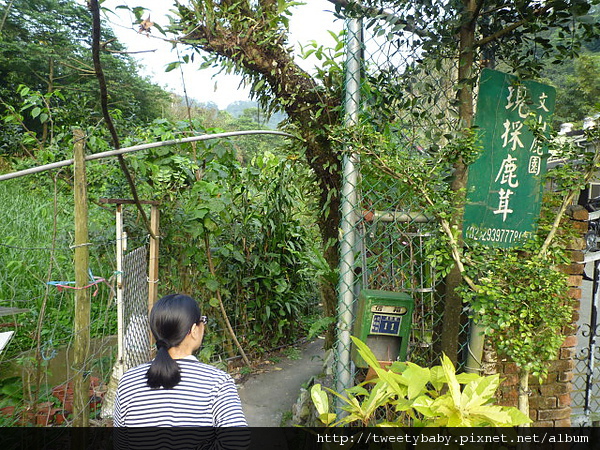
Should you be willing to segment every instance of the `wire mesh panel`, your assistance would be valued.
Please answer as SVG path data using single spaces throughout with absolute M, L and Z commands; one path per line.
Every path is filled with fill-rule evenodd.
M 572 416 L 572 425 L 578 425 L 589 426 L 597 424 L 600 420 L 600 377 L 600 350 L 598 337 L 600 332 L 597 313 L 598 309 L 598 282 L 584 281 L 582 287 L 577 334 L 578 341 L 573 374 L 571 398 Z M 597 278 L 599 261 L 594 261 L 593 266 L 593 278 Z
M 416 301 L 408 359 L 425 365 L 439 363 L 444 304 L 438 288 L 443 280 L 437 275 L 428 258 L 439 240 L 437 224 L 429 220 L 428 208 L 436 208 L 416 186 L 420 183 L 427 183 L 428 190 L 448 187 L 448 178 L 412 179 L 410 173 L 400 176 L 382 168 L 382 161 L 422 160 L 424 165 L 435 166 L 437 153 L 452 140 L 451 134 L 460 128 L 456 106 L 457 54 L 451 47 L 435 50 L 422 47 L 420 38 L 411 32 L 410 27 L 397 26 L 402 12 L 390 2 L 390 6 L 384 9 L 356 6 L 351 10 L 340 11 L 347 14 L 346 115 L 352 114 L 358 96 L 359 106 L 357 125 L 358 133 L 368 132 L 385 136 L 387 144 L 358 149 L 349 144 L 347 152 L 355 161 L 354 172 L 345 171 L 342 192 L 341 259 L 339 293 L 339 329 L 344 331 L 361 289 L 376 289 L 408 293 Z M 353 372 L 351 364 L 338 365 L 338 377 L 348 377 L 344 372 Z M 351 96 L 353 82 L 360 86 L 358 95 Z M 339 356 L 348 350 L 340 337 Z M 463 325 L 460 336 L 467 335 Z M 358 57 L 359 64 L 352 63 Z
M 425 252 L 425 244 L 432 236 L 429 225 L 407 222 L 399 222 L 395 218 L 398 214 L 376 212 L 365 214 L 369 220 L 362 220 L 359 227 L 361 248 L 360 273 L 359 285 L 364 288 L 408 293 L 416 303 L 412 320 L 413 324 L 409 351 L 410 359 L 415 362 L 428 363 L 437 356 L 433 352 L 433 340 L 436 328 L 440 325 L 441 314 L 435 289 L 437 280 L 435 272 L 427 260 Z
M 123 261 L 123 321 L 124 325 L 123 350 L 123 362 L 125 371 L 150 360 L 150 341 L 148 315 L 148 255 L 147 246 L 142 246 L 126 254 Z

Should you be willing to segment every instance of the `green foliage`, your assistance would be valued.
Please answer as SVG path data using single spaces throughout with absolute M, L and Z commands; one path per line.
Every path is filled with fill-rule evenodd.
M 544 80 L 555 86 L 557 90 L 556 108 L 554 119 L 556 123 L 571 122 L 581 122 L 585 117 L 592 116 L 600 112 L 600 64 L 600 53 L 585 52 L 572 62 L 563 66 L 551 65 L 544 73 Z
M 475 32 L 474 48 L 481 49 L 480 58 L 510 67 L 519 76 L 529 78 L 540 73 L 548 60 L 557 65 L 579 54 L 583 44 L 598 35 L 598 23 L 594 16 L 593 7 L 598 4 L 597 0 L 570 2 L 553 2 L 541 4 L 535 1 L 524 1 L 507 4 L 501 1 L 487 1 L 474 10 L 469 10 L 470 5 L 463 1 L 450 3 L 443 8 L 434 1 L 389 0 L 371 0 L 362 2 L 362 7 L 351 1 L 349 10 L 361 16 L 367 15 L 366 27 L 374 27 L 375 32 L 391 41 L 396 40 L 399 46 L 421 51 L 417 54 L 423 61 L 434 55 L 447 55 L 457 50 L 456 34 L 468 18 Z M 383 21 L 380 14 L 374 14 L 380 7 L 394 12 Z M 339 2 L 335 8 L 342 10 Z
M 22 153 L 23 147 L 32 153 L 36 146 L 33 141 L 16 140 L 14 135 L 24 133 L 39 143 L 54 143 L 49 135 L 48 127 L 52 126 L 56 135 L 61 133 L 70 134 L 70 126 L 85 128 L 96 125 L 101 117 L 99 104 L 98 83 L 91 65 L 91 50 L 87 41 L 91 31 L 91 17 L 86 7 L 73 0 L 41 0 L 32 3 L 24 0 L 16 0 L 8 3 L 3 10 L 0 52 L 0 115 L 6 119 L 0 125 L 0 154 L 17 155 Z M 104 53 L 102 57 L 103 70 L 106 76 L 110 94 L 109 109 L 120 112 L 119 124 L 140 124 L 159 116 L 169 101 L 169 95 L 158 86 L 138 76 L 138 69 L 133 59 L 127 55 Z M 123 47 L 114 37 L 112 30 L 106 27 L 103 31 L 103 40 L 108 43 L 110 50 L 122 51 Z M 24 95 L 23 88 L 18 86 L 26 86 L 29 92 Z M 13 120 L 6 120 L 11 115 Z
M 535 258 L 524 258 L 516 252 L 486 249 L 476 249 L 467 255 L 473 259 L 473 264 L 478 268 L 477 293 L 464 287 L 462 290 L 463 298 L 469 305 L 477 322 L 481 325 L 501 355 L 508 357 L 522 369 L 543 378 L 548 370 L 547 363 L 555 358 L 564 338 L 562 327 L 569 322 L 572 316 L 572 310 L 567 293 L 567 275 L 563 274 L 546 259 Z
M 238 337 L 244 347 L 258 352 L 280 345 L 305 333 L 312 324 L 301 319 L 317 301 L 317 276 L 325 274 L 318 254 L 314 250 L 317 239 L 313 228 L 311 179 L 305 168 L 294 155 L 286 156 L 270 144 L 273 140 L 257 141 L 257 154 L 253 157 L 245 152 L 241 144 L 246 141 L 228 140 L 213 140 L 190 145 L 153 149 L 129 160 L 141 180 L 148 182 L 140 189 L 151 191 L 155 199 L 161 200 L 161 247 L 165 273 L 161 278 L 166 284 L 164 289 L 188 292 L 203 301 L 203 309 L 214 318 L 219 328 L 223 327 L 216 291 L 221 293 L 229 317 L 235 319 L 237 329 L 243 330 Z M 171 139 L 190 126 L 190 122 L 172 122 L 157 119 L 141 133 L 142 140 Z M 209 334 L 206 339 L 208 346 L 202 357 L 234 351 L 228 346 L 226 333 Z M 204 240 L 208 237 L 216 275 L 211 274 L 208 267 Z M 192 120 L 191 125 L 199 128 L 197 120 Z
M 319 317 L 312 321 L 311 322 L 310 327 L 307 335 L 307 339 L 311 339 L 317 336 L 323 332 L 331 325 L 335 323 L 336 319 L 333 317 Z
M 59 291 L 56 287 L 47 285 L 47 281 L 65 281 L 74 280 L 72 240 L 73 220 L 72 192 L 60 190 L 61 182 L 57 185 L 56 197 L 46 188 L 53 182 L 38 175 L 35 184 L 28 184 L 25 179 L 0 182 L 0 201 L 3 205 L 7 220 L 0 221 L 0 276 L 3 281 L 0 285 L 0 306 L 23 308 L 29 310 L 12 318 L 18 325 L 15 329 L 16 333 L 4 355 L 9 360 L 18 353 L 35 347 L 35 332 L 45 298 L 47 302 L 41 330 L 43 356 L 49 357 L 62 345 L 66 344 L 72 337 L 73 317 L 72 290 Z M 90 228 L 90 238 L 94 245 L 91 250 L 90 267 L 93 274 L 108 278 L 112 275 L 114 255 L 112 241 L 114 234 L 105 240 L 103 234 L 97 234 L 97 230 L 105 231 L 112 227 L 113 218 L 101 210 L 90 208 L 93 224 Z M 116 332 L 116 313 L 109 307 L 110 293 L 106 285 L 100 285 L 98 295 L 92 303 L 92 338 Z
M 425 368 L 409 362 L 394 362 L 388 370 L 382 368 L 373 353 L 362 341 L 353 337 L 353 342 L 359 353 L 377 374 L 376 380 L 363 383 L 346 390 L 344 395 L 327 388 L 325 389 L 346 403 L 342 408 L 349 414 L 338 420 L 336 414 L 330 412 L 329 398 L 318 383 L 311 388 L 311 397 L 319 415 L 319 419 L 327 426 L 341 426 L 357 423 L 363 426 L 373 426 L 390 427 L 413 426 L 484 427 L 514 426 L 530 423 L 530 419 L 515 408 L 494 405 L 494 396 L 500 382 L 499 375 L 483 376 L 476 374 L 457 374 L 455 368 L 449 359 L 444 355 L 440 366 Z M 395 413 L 395 419 L 379 418 L 378 413 L 383 408 Z
M 296 348 L 298 347 L 289 347 L 284 350 L 284 354 L 288 359 L 293 360 L 298 360 L 300 359 L 302 355 L 300 349 Z
M 346 30 L 341 30 L 339 34 L 329 31 L 329 35 L 334 39 L 334 47 L 327 47 L 315 41 L 311 41 L 305 45 L 301 47 L 301 51 L 299 56 L 303 59 L 307 59 L 312 56 L 319 62 L 314 68 L 314 77 L 322 83 L 329 91 L 338 93 L 336 94 L 341 96 L 341 89 L 344 84 L 344 71 L 343 58 L 346 54 L 345 49 L 345 44 Z
M 216 174 L 210 169 L 225 170 L 217 161 L 207 165 L 203 180 L 196 182 L 191 190 L 194 203 L 188 203 L 186 230 L 197 239 L 207 233 L 211 236 L 211 250 L 216 261 L 219 279 L 215 280 L 207 273 L 202 276 L 207 289 L 214 292 L 218 287 L 227 298 L 235 301 L 235 309 L 232 315 L 244 323 L 247 330 L 253 332 L 245 337 L 252 346 L 273 345 L 291 337 L 298 331 L 295 326 L 308 305 L 315 302 L 314 270 L 310 265 L 309 235 L 297 216 L 299 212 L 296 208 L 302 193 L 294 187 L 293 181 L 298 176 L 293 165 L 284 159 L 268 153 L 255 159 L 254 164 L 246 169 L 235 165 L 227 170 L 229 183 L 224 183 L 223 177 L 211 180 Z M 257 339 L 251 335 L 261 335 L 262 339 Z M 199 255 L 194 255 L 194 259 L 198 260 Z
M 22 395 L 23 391 L 22 381 L 20 377 L 11 377 L 0 381 L 0 392 L 1 396 L 0 401 L 0 408 L 7 406 L 18 406 L 23 399 Z
M 366 115 L 356 127 L 341 127 L 333 132 L 333 138 L 340 144 L 351 142 L 354 150 L 373 162 L 362 166 L 363 176 L 361 182 L 361 190 L 368 196 L 373 195 L 378 197 L 368 200 L 373 202 L 377 201 L 380 209 L 388 202 L 390 210 L 395 208 L 399 198 L 409 197 L 420 203 L 427 213 L 437 217 L 451 217 L 460 205 L 449 187 L 454 163 L 459 159 L 470 162 L 477 158 L 481 150 L 475 143 L 476 135 L 474 131 L 466 130 L 459 132 L 443 132 L 443 130 L 431 130 L 430 134 L 409 139 L 405 133 L 408 127 L 401 120 L 381 126 Z M 415 142 L 431 142 L 429 147 L 415 146 Z M 382 200 L 381 195 L 388 196 Z

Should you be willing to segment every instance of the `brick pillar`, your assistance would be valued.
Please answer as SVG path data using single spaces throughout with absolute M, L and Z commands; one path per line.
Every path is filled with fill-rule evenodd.
M 569 427 L 571 423 L 571 382 L 574 375 L 576 346 L 577 342 L 577 321 L 579 317 L 579 304 L 581 297 L 581 287 L 584 268 L 583 259 L 583 252 L 585 248 L 584 237 L 574 239 L 570 246 L 572 263 L 558 268 L 569 276 L 568 280 L 570 288 L 569 293 L 574 310 L 571 323 L 562 330 L 566 338 L 555 360 L 550 362 L 547 378 L 540 385 L 537 378 L 533 377 L 529 378 L 530 398 L 530 416 L 533 421 L 532 426 L 547 427 Z M 504 378 L 497 395 L 499 404 L 507 406 L 518 406 L 518 370 L 516 364 L 505 359 L 500 360 L 488 341 L 483 356 L 483 366 L 485 374 L 500 373 L 501 378 Z M 576 206 L 571 208 L 567 219 L 574 230 L 579 231 L 582 237 L 588 229 L 588 212 L 582 207 Z

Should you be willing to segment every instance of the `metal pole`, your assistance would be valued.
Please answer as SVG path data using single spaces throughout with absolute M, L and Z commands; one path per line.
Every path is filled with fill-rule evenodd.
M 355 280 L 354 267 L 355 238 L 356 234 L 356 210 L 358 202 L 357 192 L 358 176 L 357 166 L 358 157 L 349 147 L 343 158 L 343 177 L 341 197 L 341 216 L 340 271 L 338 309 L 338 335 L 336 383 L 336 391 L 341 392 L 352 385 L 352 374 L 350 354 L 351 350 L 351 330 L 353 322 L 354 284 Z M 347 23 L 348 32 L 346 78 L 346 96 L 345 101 L 346 125 L 350 126 L 358 123 L 358 116 L 360 100 L 361 63 L 360 59 L 362 54 L 362 22 L 358 19 L 350 19 Z M 340 409 L 341 404 L 337 402 L 338 414 L 343 413 Z
M 116 291 L 117 313 L 117 353 L 116 376 L 118 381 L 124 372 L 124 335 L 125 331 L 124 320 L 123 293 L 123 260 L 124 250 L 126 246 L 125 240 L 126 236 L 123 230 L 123 204 L 117 204 L 116 213 Z
M 592 297 L 591 304 L 590 331 L 588 345 L 588 364 L 586 378 L 586 387 L 584 411 L 587 426 L 592 424 L 591 416 L 592 410 L 591 399 L 594 380 L 594 373 L 595 357 L 597 330 L 598 310 L 598 289 L 600 281 L 600 269 L 599 271 L 600 260 L 594 261 Z
M 480 374 L 483 370 L 482 363 L 485 338 L 485 328 L 477 324 L 477 316 L 470 320 L 469 336 L 469 340 L 467 344 L 467 353 L 465 368 L 465 372 L 470 373 L 476 373 Z
M 123 148 L 89 155 L 85 157 L 85 161 L 90 161 L 123 154 L 159 147 L 213 139 L 250 135 L 276 135 L 298 139 L 297 137 L 287 133 L 271 130 L 248 130 L 244 131 L 228 132 L 202 135 L 186 138 L 162 141 Z M 74 163 L 74 159 L 69 159 L 16 172 L 0 175 L 0 181 L 6 180 L 71 165 Z
M 148 284 L 148 313 L 149 315 L 152 309 L 158 298 L 158 278 L 159 268 L 158 266 L 160 238 L 159 233 L 159 210 L 156 205 L 152 205 L 151 210 L 151 223 L 150 225 L 153 233 L 156 238 L 150 236 L 149 253 Z M 153 337 L 151 332 L 149 330 L 149 342 L 153 344 Z M 152 347 L 150 351 L 153 355 Z
M 114 404 L 118 383 L 125 370 L 124 359 L 124 338 L 125 328 L 124 324 L 123 291 L 123 257 L 126 246 L 126 234 L 123 229 L 123 204 L 117 202 L 115 218 L 116 255 L 116 295 L 117 317 L 117 357 L 112 372 L 107 391 L 102 402 L 101 417 L 106 418 L 113 417 L 114 409 Z

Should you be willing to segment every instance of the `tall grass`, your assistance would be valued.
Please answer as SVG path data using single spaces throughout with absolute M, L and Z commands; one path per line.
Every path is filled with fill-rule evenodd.
M 15 362 L 24 367 L 42 361 L 46 363 L 54 358 L 58 351 L 71 343 L 73 335 L 73 305 L 74 291 L 70 289 L 60 289 L 48 282 L 56 281 L 67 282 L 74 280 L 73 253 L 72 245 L 74 232 L 72 188 L 62 180 L 55 181 L 46 173 L 35 180 L 30 178 L 0 182 L 0 202 L 1 207 L 0 228 L 0 307 L 24 308 L 27 312 L 0 317 L 0 331 L 14 330 L 15 334 L 8 347 L 0 357 L 4 368 Z M 90 211 L 91 234 L 90 239 L 90 265 L 93 275 L 109 278 L 114 270 L 114 243 L 107 239 L 107 233 L 112 227 L 112 215 L 91 204 Z M 109 287 L 103 284 L 98 286 L 98 292 L 92 299 L 92 318 L 91 333 L 94 338 L 115 333 L 116 312 L 111 307 L 112 296 Z M 92 286 L 91 295 L 96 290 Z

